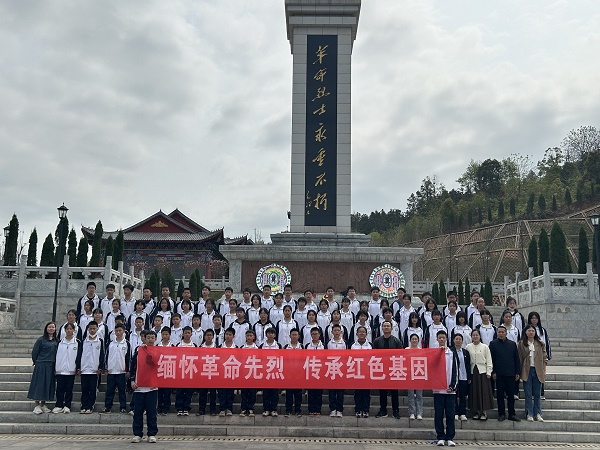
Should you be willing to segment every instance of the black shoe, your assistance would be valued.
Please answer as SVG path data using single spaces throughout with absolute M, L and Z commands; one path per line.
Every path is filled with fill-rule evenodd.
M 393 413 L 393 417 L 396 419 L 400 419 L 400 415 L 399 411 L 394 411 Z
M 388 417 L 387 411 L 380 410 L 376 415 L 376 418 Z
M 111 413 L 111 409 L 109 408 L 105 408 L 100 412 L 105 414 L 109 414 Z
M 498 417 L 498 421 L 503 421 L 507 418 L 503 415 L 499 415 Z
M 511 415 L 508 417 L 508 421 L 509 420 L 516 422 L 520 422 L 522 420 L 515 415 Z

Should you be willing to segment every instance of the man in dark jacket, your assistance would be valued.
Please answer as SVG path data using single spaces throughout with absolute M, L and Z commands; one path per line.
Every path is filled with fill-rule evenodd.
M 489 346 L 493 363 L 492 377 L 496 382 L 496 388 L 498 408 L 498 420 L 502 421 L 506 419 L 505 410 L 505 395 L 507 396 L 508 410 L 508 419 L 519 423 L 520 419 L 516 415 L 514 405 L 514 393 L 515 381 L 519 380 L 521 371 L 517 345 L 512 341 L 507 339 L 507 329 L 502 325 L 497 328 L 497 338 L 492 341 Z
M 392 335 L 393 324 L 388 320 L 384 320 L 381 326 L 382 335 L 374 340 L 372 346 L 373 349 L 401 349 L 402 345 L 398 337 Z M 387 408 L 387 396 L 388 390 L 379 390 L 380 398 L 380 409 L 376 416 L 377 417 L 388 417 Z M 393 418 L 400 419 L 398 390 L 390 390 L 393 413 Z

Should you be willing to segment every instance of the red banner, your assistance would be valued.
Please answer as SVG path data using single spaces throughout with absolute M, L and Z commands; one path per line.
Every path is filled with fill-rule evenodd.
M 137 385 L 147 387 L 176 388 L 186 387 L 195 388 L 209 387 L 250 388 L 276 388 L 361 389 L 421 389 L 426 390 L 445 389 L 447 385 L 444 352 L 440 349 L 346 350 L 296 350 L 222 349 L 163 347 L 139 347 L 137 378 Z

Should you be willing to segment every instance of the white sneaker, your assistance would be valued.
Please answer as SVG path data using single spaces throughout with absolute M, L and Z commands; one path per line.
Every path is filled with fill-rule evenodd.
M 519 400 L 519 395 L 514 394 L 516 395 L 513 396 L 514 400 Z
M 416 418 L 418 420 L 422 420 L 423 419 L 422 415 L 417 415 Z
M 272 417 L 277 417 L 278 415 L 277 411 L 272 411 L 271 414 Z
M 269 411 L 264 411 L 262 415 L 265 417 L 268 417 L 269 415 Z
M 157 438 L 154 436 L 149 436 L 148 439 L 148 443 L 155 443 L 157 442 Z
M 544 420 L 541 415 L 541 414 L 538 413 L 535 417 L 536 422 L 537 421 L 544 422 Z
M 65 414 L 67 414 L 71 412 L 70 408 L 66 407 L 64 407 L 62 412 Z
M 43 413 L 50 413 L 51 411 L 52 410 L 45 405 L 42 405 L 41 408 Z
M 336 411 L 335 410 L 331 411 L 331 412 L 329 416 L 332 417 L 336 417 Z
M 444 446 L 445 444 L 444 440 L 439 440 L 438 439 L 437 446 Z
M 34 408 L 33 413 L 38 415 L 43 413 L 43 412 L 42 408 L 38 405 L 37 404 Z
M 447 443 L 448 446 L 451 447 L 457 446 L 456 445 L 452 440 L 448 440 Z
M 467 421 L 467 419 L 466 415 L 460 415 L 459 419 L 461 420 L 459 421 Z
M 409 419 L 414 420 L 415 419 L 415 415 L 414 414 L 410 414 Z
M 336 417 L 343 417 L 343 413 L 341 411 L 337 411 L 336 413 Z
M 57 414 L 62 413 L 64 412 L 64 408 L 56 407 L 52 409 L 52 413 Z
M 459 420 L 459 416 L 457 415 L 455 415 L 454 420 L 457 421 Z
M 131 443 L 140 443 L 142 440 L 143 439 L 139 436 L 135 436 L 131 439 Z
M 532 416 L 528 415 L 527 416 L 526 420 L 530 422 L 533 422 L 534 420 Z

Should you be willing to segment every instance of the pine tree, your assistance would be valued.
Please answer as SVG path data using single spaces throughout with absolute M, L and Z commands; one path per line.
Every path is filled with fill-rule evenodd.
M 120 261 L 123 261 L 124 245 L 124 238 L 122 230 L 119 230 L 117 234 L 116 238 L 114 242 L 114 247 L 113 268 L 116 270 Z
M 69 225 L 68 218 L 65 217 L 59 221 L 54 235 L 56 247 L 55 248 L 55 262 L 58 262 L 58 265 L 62 266 L 64 261 L 65 254 L 67 253 L 67 244 L 69 232 Z M 62 243 L 61 240 L 61 235 L 62 237 Z
M 78 241 L 77 243 L 76 233 L 74 228 L 72 228 L 68 236 L 68 243 L 67 252 L 68 256 L 69 266 L 74 267 L 77 263 L 77 247 Z
M 204 286 L 204 283 L 202 282 L 202 278 L 201 278 L 199 269 L 197 268 L 195 271 L 197 284 L 198 298 L 201 296 L 202 290 Z
M 534 276 L 538 276 L 539 274 L 538 249 L 538 245 L 535 237 L 532 237 L 528 247 L 528 266 L 533 268 Z
M 458 287 L 458 303 L 461 305 L 465 304 L 465 298 L 464 287 L 462 281 L 463 280 L 459 280 Z
M 161 284 L 160 275 L 158 269 L 154 268 L 149 280 L 149 287 L 155 297 L 160 295 L 161 289 L 160 290 Z
M 587 270 L 587 264 L 589 261 L 590 256 L 588 238 L 585 230 L 582 226 L 579 232 L 578 255 L 578 273 L 585 274 Z
M 556 195 L 553 195 L 552 198 L 552 206 L 551 208 L 553 213 L 556 213 L 558 209 Z
M 583 203 L 583 193 L 581 187 L 582 186 L 578 186 L 576 192 L 576 203 L 579 204 Z
M 488 206 L 487 213 L 487 219 L 490 224 L 493 220 L 493 218 L 491 206 Z
M 37 266 L 37 252 L 38 238 L 36 228 L 34 228 L 30 235 L 29 241 L 28 252 L 27 262 L 27 266 Z
M 109 256 L 113 257 L 114 253 L 114 241 L 111 235 L 110 234 L 106 241 L 104 254 L 105 256 L 104 260 L 104 264 L 105 266 Z M 116 270 L 114 263 L 114 257 L 112 267 Z
M 439 293 L 439 287 L 437 283 L 435 282 L 434 281 L 432 288 L 432 296 L 434 299 L 436 303 L 438 303 Z
M 467 213 L 467 223 L 468 227 L 472 227 L 473 223 L 473 213 L 471 209 L 469 209 Z
M 485 304 L 491 306 L 493 303 L 492 299 L 493 295 L 493 291 L 491 281 L 489 277 L 486 277 L 484 289 L 484 296 Z
M 479 205 L 478 210 L 478 222 L 479 224 L 483 223 L 483 212 L 481 207 Z
M 539 254 L 539 266 L 538 273 L 543 274 L 543 262 L 549 262 L 550 258 L 550 242 L 546 230 L 542 227 L 540 234 L 538 242 Z
M 16 214 L 13 215 L 9 224 L 9 232 L 5 242 L 4 263 L 5 266 L 17 266 L 18 237 L 19 231 L 19 223 Z
M 183 281 L 184 280 L 180 280 L 178 284 L 177 291 L 177 298 L 180 299 L 182 298 L 184 288 L 185 288 Z
M 533 214 L 535 199 L 535 194 L 533 193 L 531 193 L 528 199 L 526 211 L 526 213 L 529 217 L 530 216 Z
M 41 255 L 40 262 L 40 266 L 45 267 L 55 267 L 54 254 L 54 243 L 53 238 L 51 233 L 46 238 L 43 245 Z M 47 276 L 47 278 L 54 278 L 54 274 L 52 274 Z
M 503 200 L 501 200 L 499 201 L 498 210 L 498 217 L 500 221 L 503 221 L 505 216 L 505 212 Z
M 470 299 L 471 289 L 470 282 L 468 277 L 466 277 L 465 280 L 465 304 L 469 304 L 470 303 Z
M 88 246 L 89 246 L 87 238 L 84 236 L 82 236 L 79 241 L 77 252 L 76 265 L 78 267 L 87 267 L 88 262 L 87 258 L 88 250 Z M 80 273 L 74 273 L 74 278 L 79 279 L 84 279 L 83 275 Z
M 480 295 L 480 296 L 484 296 L 485 297 L 485 288 L 484 284 L 481 284 L 479 289 Z M 485 300 L 485 299 L 484 297 L 484 302 Z M 487 280 L 487 277 L 486 278 Z
M 198 291 L 198 287 L 196 275 L 196 274 L 195 270 L 190 276 L 189 281 L 189 286 L 191 294 L 191 299 L 196 301 L 199 297 Z
M 175 288 L 176 288 L 176 284 L 175 279 L 170 270 L 167 266 L 163 272 L 161 280 L 161 287 L 164 286 L 168 286 L 170 290 L 171 294 L 176 293 Z
M 443 280 L 441 279 L 440 278 L 439 285 L 439 298 L 438 305 L 440 304 L 444 304 L 446 300 L 447 293 L 445 285 Z
M 538 207 L 540 211 L 540 213 L 543 217 L 545 215 L 546 207 L 546 203 L 545 198 L 543 194 L 539 194 L 541 195 L 538 198 Z
M 565 192 L 565 204 L 569 209 L 572 203 L 572 197 L 569 188 L 567 188 Z
M 509 208 L 509 213 L 513 218 L 516 214 L 516 202 L 514 198 L 512 198 L 510 199 Z
M 101 263 L 102 244 L 103 228 L 100 220 L 96 225 L 93 239 L 92 252 L 89 264 L 92 267 L 99 267 Z
M 557 222 L 554 222 L 551 230 L 550 237 L 550 273 L 569 273 L 569 268 L 568 254 L 566 240 L 563 230 Z

